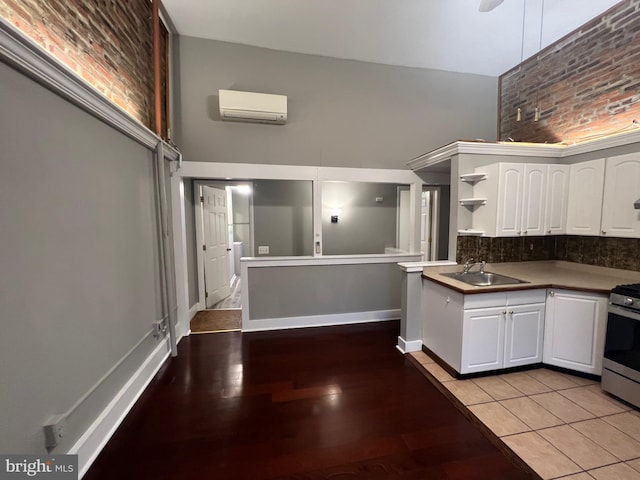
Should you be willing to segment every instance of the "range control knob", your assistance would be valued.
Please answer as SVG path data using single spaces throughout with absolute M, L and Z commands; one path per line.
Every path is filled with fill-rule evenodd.
M 633 305 L 634 303 L 634 302 L 633 298 L 627 297 L 625 297 L 623 302 L 625 306 L 626 305 Z

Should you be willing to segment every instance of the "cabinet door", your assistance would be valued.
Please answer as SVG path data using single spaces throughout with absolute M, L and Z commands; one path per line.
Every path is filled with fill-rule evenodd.
M 547 165 L 539 165 L 531 163 L 524 165 L 524 179 L 522 193 L 522 235 L 544 235 L 544 230 L 545 198 L 547 191 Z
M 604 178 L 604 171 L 605 159 L 599 159 L 571 165 L 569 185 L 569 196 L 567 218 L 567 233 L 577 235 L 600 235 Z
M 522 206 L 524 167 L 522 164 L 515 164 L 501 163 L 500 166 L 497 211 L 497 219 L 496 226 L 497 236 L 520 236 L 522 229 Z
M 540 363 L 542 360 L 544 325 L 544 318 L 545 304 L 541 304 L 522 305 L 508 308 L 506 320 L 506 331 L 504 360 L 503 364 L 504 368 Z
M 640 210 L 634 209 L 634 202 L 640 198 L 640 152 L 607 159 L 606 167 L 602 217 L 602 235 L 608 235 L 618 237 L 640 237 Z
M 607 316 L 607 296 L 586 294 L 578 292 L 551 290 L 547 299 L 546 307 L 543 362 L 549 364 L 597 375 L 601 374 Z
M 545 223 L 544 230 L 546 235 L 559 235 L 566 233 L 567 208 L 569 193 L 569 187 L 570 165 L 548 165 L 546 196 Z
M 469 373 L 487 371 L 502 368 L 504 348 L 504 327 L 506 311 L 504 307 L 488 308 L 464 310 L 461 373 Z

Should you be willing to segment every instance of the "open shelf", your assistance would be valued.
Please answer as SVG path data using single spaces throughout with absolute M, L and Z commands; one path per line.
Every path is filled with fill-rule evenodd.
M 460 175 L 460 180 L 464 182 L 473 183 L 479 181 L 484 180 L 488 177 L 486 173 L 467 173 L 469 174 L 464 174 Z
M 488 202 L 486 198 L 464 198 L 459 200 L 460 205 L 465 206 L 471 206 L 484 205 Z

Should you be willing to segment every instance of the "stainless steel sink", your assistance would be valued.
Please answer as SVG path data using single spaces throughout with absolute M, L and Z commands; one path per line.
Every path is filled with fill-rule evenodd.
M 465 273 L 461 272 L 455 272 L 453 273 L 443 273 L 442 275 L 461 281 L 474 286 L 490 286 L 514 284 L 529 283 L 529 282 L 499 274 L 487 272 L 482 273 L 478 272 Z

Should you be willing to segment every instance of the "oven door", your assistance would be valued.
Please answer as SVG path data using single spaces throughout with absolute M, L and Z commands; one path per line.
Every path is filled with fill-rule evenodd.
M 604 367 L 617 372 L 626 376 L 637 377 L 636 381 L 640 381 L 640 313 L 632 311 L 616 305 L 610 305 L 608 311 L 608 317 L 604 357 Z

